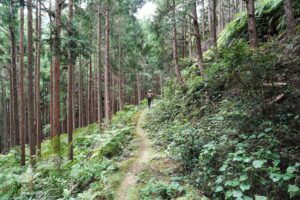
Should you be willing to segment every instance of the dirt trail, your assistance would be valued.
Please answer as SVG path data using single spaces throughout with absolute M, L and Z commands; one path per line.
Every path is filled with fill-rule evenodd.
M 141 172 L 145 165 L 145 164 L 151 160 L 151 143 L 147 136 L 146 132 L 143 130 L 142 126 L 144 122 L 145 116 L 145 111 L 143 111 L 140 116 L 137 125 L 136 129 L 136 133 L 140 138 L 137 160 L 132 164 L 122 182 L 117 194 L 117 200 L 130 200 L 128 194 L 129 189 L 135 186 L 137 182 L 137 175 Z

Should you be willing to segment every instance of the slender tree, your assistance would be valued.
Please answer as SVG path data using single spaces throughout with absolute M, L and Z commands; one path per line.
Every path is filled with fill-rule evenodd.
M 204 67 L 202 51 L 201 41 L 201 37 L 199 28 L 197 12 L 197 5 L 195 0 L 193 3 L 192 9 L 193 7 L 193 20 L 194 28 L 196 39 L 197 58 L 198 67 L 201 74 L 202 75 L 204 75 Z
M 258 47 L 258 40 L 257 35 L 256 24 L 255 11 L 254 0 L 244 0 L 246 1 L 248 17 L 248 29 L 250 44 L 251 47 L 254 48 Z
M 33 39 L 32 14 L 32 0 L 28 0 L 28 4 L 27 9 L 28 7 L 27 22 L 27 37 L 28 43 L 27 47 L 28 67 L 28 85 L 27 89 L 28 99 L 27 103 L 28 115 L 28 129 L 30 148 L 30 154 L 31 164 L 34 164 L 34 159 L 36 152 L 35 147 L 36 149 L 36 136 L 34 128 L 34 112 L 31 111 L 31 108 L 34 108 L 34 101 L 33 103 L 34 98 L 34 94 L 33 69 Z
M 23 167 L 25 164 L 25 110 L 26 104 L 25 106 L 24 87 L 24 5 L 21 5 L 20 14 L 20 44 L 19 49 L 20 53 L 19 70 L 19 123 L 20 144 L 20 148 L 21 156 L 20 163 Z
M 296 25 L 294 17 L 294 13 L 292 4 L 292 0 L 284 0 L 284 7 L 286 15 L 286 20 L 288 33 L 291 34 L 295 33 L 295 27 Z
M 60 41 L 61 11 L 61 7 L 62 1 L 58 0 L 55 0 L 55 23 L 53 47 L 54 52 L 53 71 L 53 112 L 52 116 L 53 126 L 52 124 L 53 132 L 53 136 L 52 140 L 53 150 L 54 153 L 59 156 L 60 154 Z
M 73 74 L 74 58 L 72 50 L 73 42 L 72 43 L 73 29 L 72 23 L 73 17 L 73 0 L 69 0 L 69 14 L 68 12 L 69 23 L 68 30 L 69 36 L 71 40 L 69 43 L 68 56 L 68 82 L 67 101 L 67 123 L 68 143 L 68 158 L 69 160 L 73 160 Z
M 36 123 L 35 124 L 36 128 L 37 148 L 37 156 L 41 157 L 41 147 L 42 135 L 41 126 L 42 128 L 41 121 L 40 94 L 40 49 L 41 29 L 41 6 L 39 1 L 36 1 L 36 48 L 35 67 L 36 65 L 35 74 L 35 119 Z
M 107 5 L 105 10 L 106 28 L 106 38 L 105 57 L 104 76 L 105 100 L 105 116 L 106 120 L 110 121 L 111 120 L 110 99 L 110 89 L 109 85 L 110 67 L 110 59 L 109 55 L 110 45 L 110 14 L 109 5 Z
M 177 80 L 179 84 L 183 84 L 184 83 L 180 72 L 178 60 L 177 43 L 177 37 L 176 20 L 176 7 L 175 0 L 172 0 L 172 12 L 173 30 L 173 56 L 175 68 L 175 72 L 177 79 Z
M 10 138 L 11 146 L 18 145 L 19 145 L 19 137 L 18 116 L 18 105 L 17 84 L 17 80 L 16 59 L 16 39 L 14 21 L 16 20 L 15 17 L 15 11 L 13 3 L 11 0 L 10 5 L 10 20 L 9 25 L 10 39 L 11 47 L 10 45 L 11 51 L 11 101 L 11 130 Z

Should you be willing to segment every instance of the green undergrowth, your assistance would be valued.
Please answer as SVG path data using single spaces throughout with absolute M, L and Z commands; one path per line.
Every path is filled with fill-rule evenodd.
M 62 158 L 58 161 L 54 159 L 50 140 L 44 141 L 42 145 L 42 158 L 38 159 L 34 168 L 28 167 L 19 167 L 19 152 L 15 149 L 10 150 L 8 154 L 4 155 L 0 155 L 0 200 L 13 199 L 42 199 L 46 200 L 53 199 L 114 199 L 115 191 L 121 179 L 113 174 L 120 174 L 120 172 L 130 165 L 130 159 L 124 160 L 130 150 L 130 142 L 134 136 L 134 117 L 138 110 L 135 106 L 126 106 L 123 111 L 117 113 L 112 119 L 112 123 L 105 128 L 100 130 L 98 124 L 92 124 L 86 127 L 75 130 L 74 135 L 74 160 L 71 162 L 66 159 L 67 155 L 67 136 L 63 133 L 61 137 Z
M 255 14 L 257 21 L 257 30 L 260 41 L 264 41 L 271 36 L 275 35 L 284 31 L 286 27 L 285 18 L 285 14 L 284 10 L 283 5 L 284 0 L 261 0 L 256 2 L 256 10 Z M 220 47 L 229 46 L 235 42 L 241 40 L 247 40 L 248 36 L 247 25 L 247 12 L 238 13 L 232 21 L 227 25 L 225 29 L 221 34 L 218 39 L 218 44 Z M 300 4 L 298 1 L 294 1 L 293 5 L 295 17 L 296 18 L 300 17 Z
M 164 151 L 158 150 L 154 150 L 150 153 L 152 158 L 150 162 L 146 164 L 143 170 L 139 174 L 137 180 L 137 184 L 132 188 L 128 192 L 128 199 L 133 200 L 150 200 L 154 199 L 161 200 L 169 200 L 173 199 L 184 200 L 206 200 L 207 198 L 196 190 L 194 187 L 185 181 L 179 172 L 181 170 L 179 165 L 175 162 L 169 159 L 166 155 Z
M 300 38 L 299 34 L 292 38 L 272 38 L 254 51 L 244 42 L 235 42 L 228 48 L 219 49 L 219 54 L 217 59 L 206 61 L 206 77 L 199 77 L 195 66 L 187 68 L 183 72 L 186 84 L 182 86 L 177 85 L 175 80 L 169 80 L 166 84 L 164 90 L 164 99 L 157 103 L 156 107 L 150 111 L 147 117 L 147 127 L 158 148 L 162 149 L 171 160 L 180 164 L 179 177 L 186 182 L 195 187 L 206 196 L 213 199 L 225 199 L 254 200 L 275 199 L 281 200 L 290 199 L 298 199 L 300 194 L 300 152 L 299 145 L 300 111 L 299 107 L 300 93 L 300 60 L 299 56 Z M 177 192 L 182 190 L 179 186 L 150 181 L 142 191 L 142 195 L 147 196 L 157 192 L 161 196 L 168 195 L 170 199 L 174 197 L 174 187 L 178 187 Z M 275 85 L 279 83 L 285 83 L 283 85 Z

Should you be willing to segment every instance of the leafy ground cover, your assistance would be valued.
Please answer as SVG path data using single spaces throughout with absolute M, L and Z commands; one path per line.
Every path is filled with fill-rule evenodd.
M 134 117 L 138 110 L 135 106 L 126 106 L 123 111 L 117 113 L 114 117 L 111 124 L 103 130 L 100 130 L 98 125 L 94 124 L 76 130 L 74 134 L 74 160 L 71 162 L 65 159 L 67 152 L 67 138 L 64 133 L 61 140 L 63 149 L 62 158 L 60 162 L 60 169 L 57 168 L 57 161 L 54 162 L 50 140 L 46 140 L 42 145 L 42 157 L 34 167 L 19 167 L 19 154 L 17 149 L 13 149 L 6 155 L 0 155 L 0 199 L 59 199 L 114 199 L 115 193 L 126 170 L 134 158 L 127 159 L 134 148 L 130 143 L 134 137 L 133 131 L 135 122 Z
M 166 85 L 164 93 L 164 99 L 149 113 L 147 127 L 158 147 L 164 150 L 166 154 L 171 160 L 180 163 L 179 177 L 186 182 L 195 187 L 205 195 L 213 199 L 253 199 L 257 200 L 268 199 L 298 199 L 300 192 L 299 188 L 300 162 L 299 135 L 300 119 L 299 104 L 300 92 L 299 83 L 300 61 L 298 56 L 300 44 L 299 32 L 293 39 L 273 38 L 253 52 L 245 42 L 235 42 L 228 48 L 220 49 L 218 58 L 206 58 L 206 78 L 199 77 L 195 66 L 186 68 L 184 73 L 187 84 L 183 86 L 178 86 L 175 80 L 170 80 Z M 159 193 L 163 190 L 173 193 L 173 185 L 157 182 L 156 187 L 151 180 L 142 191 L 142 195 L 146 196 L 155 191 Z M 285 83 L 279 87 L 278 83 Z

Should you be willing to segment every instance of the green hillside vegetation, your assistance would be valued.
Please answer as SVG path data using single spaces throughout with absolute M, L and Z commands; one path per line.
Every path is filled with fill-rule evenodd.
M 206 195 L 214 199 L 291 199 L 299 196 L 299 170 L 300 166 L 299 147 L 299 133 L 300 121 L 299 117 L 300 79 L 300 60 L 299 56 L 300 40 L 300 31 L 292 40 L 272 38 L 257 49 L 253 50 L 249 49 L 247 43 L 239 41 L 232 43 L 230 47 L 220 49 L 219 58 L 206 61 L 206 78 L 197 76 L 197 70 L 194 66 L 184 69 L 186 86 L 178 86 L 175 79 L 168 81 L 164 89 L 164 97 L 149 114 L 147 126 L 158 146 L 166 151 L 167 155 L 182 165 L 180 180 L 196 187 Z M 287 83 L 282 86 L 277 86 L 279 82 Z
M 0 179 L 0 199 L 58 199 L 86 199 L 97 198 L 114 199 L 114 193 L 118 185 L 124 174 L 117 172 L 121 169 L 125 170 L 127 165 L 133 161 L 127 160 L 126 162 L 122 162 L 128 155 L 125 153 L 135 147 L 129 145 L 130 141 L 134 138 L 133 130 L 134 126 L 134 116 L 138 111 L 135 106 L 126 106 L 123 111 L 117 113 L 114 117 L 111 124 L 103 129 L 99 130 L 99 125 L 93 124 L 76 130 L 74 134 L 74 160 L 71 162 L 66 159 L 61 159 L 60 169 L 57 169 L 56 161 L 53 158 L 52 150 L 50 140 L 46 140 L 42 145 L 43 150 L 42 155 L 42 159 L 37 161 L 34 170 L 30 167 L 19 167 L 19 155 L 14 148 L 7 155 L 0 155 L 0 168 L 1 172 Z M 61 139 L 62 147 L 65 147 L 62 151 L 62 158 L 67 154 L 67 139 L 65 133 Z M 114 174 L 118 175 L 114 178 Z

